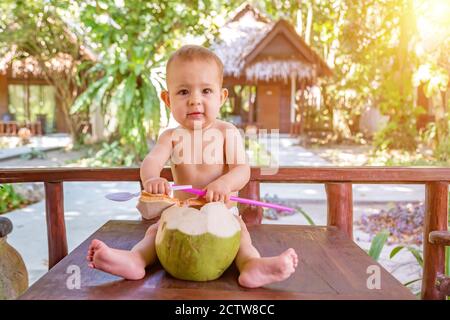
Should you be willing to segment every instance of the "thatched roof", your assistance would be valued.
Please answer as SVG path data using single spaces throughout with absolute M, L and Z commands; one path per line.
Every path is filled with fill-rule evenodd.
M 4 74 L 8 73 L 8 76 L 16 79 L 21 78 L 43 78 L 43 73 L 42 68 L 37 58 L 27 55 L 23 55 L 17 56 L 14 50 L 12 50 L 0 59 L 0 73 Z M 62 53 L 57 53 L 56 56 L 44 62 L 46 68 L 56 73 L 64 73 L 68 74 L 72 72 L 75 65 L 79 63 L 79 61 L 75 61 L 71 55 Z
M 86 39 L 82 39 L 82 43 L 80 46 L 78 38 L 80 33 L 75 24 L 67 19 L 63 19 L 64 26 L 63 30 L 65 37 L 64 41 L 68 41 L 77 47 L 77 58 L 73 57 L 70 53 L 58 52 L 52 57 L 44 62 L 45 67 L 53 72 L 69 74 L 73 72 L 77 64 L 84 60 L 96 61 L 97 58 L 93 51 L 86 44 Z M 18 79 L 21 78 L 45 78 L 43 73 L 42 66 L 39 62 L 39 58 L 19 49 L 17 45 L 12 45 L 6 53 L 2 55 L 0 53 L 0 74 L 6 74 L 10 77 Z
M 6 74 L 10 77 L 17 79 L 24 78 L 44 78 L 42 68 L 37 58 L 28 54 L 28 53 L 19 51 L 13 46 L 7 53 L 0 57 L 0 74 Z M 75 59 L 70 54 L 59 52 L 55 56 L 44 62 L 45 67 L 53 72 L 69 74 L 73 72 L 75 67 L 83 60 L 88 60 L 95 61 L 96 58 L 91 51 L 82 46 L 80 48 L 80 60 Z
M 293 73 L 298 80 L 305 81 L 310 84 L 316 82 L 317 77 L 327 76 L 333 73 L 326 64 L 304 41 L 297 33 L 290 23 L 282 19 L 277 22 L 272 21 L 263 15 L 256 9 L 247 4 L 230 20 L 222 27 L 216 40 L 210 48 L 220 57 L 224 64 L 224 76 L 228 77 L 245 79 L 251 81 L 288 80 Z M 281 36 L 292 49 L 288 56 L 283 52 L 261 54 L 269 44 Z

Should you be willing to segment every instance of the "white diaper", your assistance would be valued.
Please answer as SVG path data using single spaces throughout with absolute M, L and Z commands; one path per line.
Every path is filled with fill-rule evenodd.
M 239 213 L 238 207 L 236 206 L 232 206 L 234 207 L 229 208 L 229 210 L 233 215 L 237 216 L 241 215 Z

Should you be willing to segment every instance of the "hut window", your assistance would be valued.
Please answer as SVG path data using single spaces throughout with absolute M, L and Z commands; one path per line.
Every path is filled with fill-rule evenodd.
M 45 85 L 32 85 L 10 84 L 8 86 L 9 104 L 8 108 L 10 113 L 14 114 L 16 121 L 23 123 L 27 122 L 42 121 L 43 129 L 45 133 L 53 132 L 54 128 L 55 108 L 55 91 L 53 86 Z
M 242 105 L 242 109 L 246 111 L 247 113 L 250 109 L 250 105 L 254 105 L 256 97 L 256 86 L 244 86 L 241 93 Z

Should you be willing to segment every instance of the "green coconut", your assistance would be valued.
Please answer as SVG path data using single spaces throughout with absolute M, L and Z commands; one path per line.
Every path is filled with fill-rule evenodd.
M 238 221 L 222 202 L 212 202 L 205 205 L 199 210 L 189 207 L 174 206 L 167 209 L 162 213 L 156 237 L 155 245 L 158 258 L 165 270 L 174 277 L 182 280 L 203 281 L 218 279 L 232 263 L 239 249 L 241 228 Z

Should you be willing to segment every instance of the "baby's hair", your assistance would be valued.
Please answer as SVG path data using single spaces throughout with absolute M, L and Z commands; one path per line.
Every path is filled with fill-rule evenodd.
M 223 71 L 224 67 L 222 62 L 216 54 L 210 50 L 204 47 L 196 45 L 184 45 L 173 53 L 170 57 L 167 63 L 166 68 L 166 74 L 168 73 L 169 67 L 173 61 L 178 59 L 186 61 L 201 60 L 212 60 L 217 65 L 219 73 L 220 85 L 222 87 L 223 77 Z

